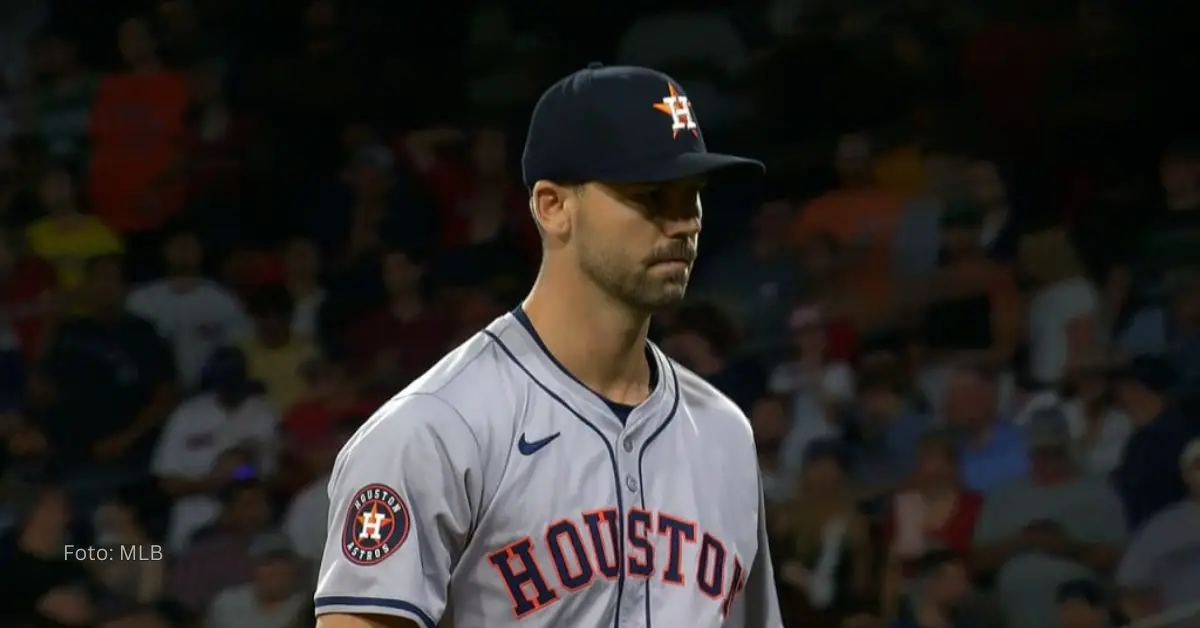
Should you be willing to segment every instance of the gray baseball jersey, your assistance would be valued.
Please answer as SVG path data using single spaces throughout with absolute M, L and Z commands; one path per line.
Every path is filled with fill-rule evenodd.
M 315 600 L 317 612 L 405 616 L 428 628 L 447 618 L 459 627 L 527 625 L 590 628 L 781 628 L 764 524 L 762 494 L 753 439 L 746 417 L 732 402 L 694 374 L 674 364 L 655 347 L 648 350 L 660 376 L 650 396 L 622 421 L 607 403 L 564 370 L 546 350 L 532 328 L 512 314 L 501 317 L 380 408 L 340 452 L 331 477 L 328 533 Z

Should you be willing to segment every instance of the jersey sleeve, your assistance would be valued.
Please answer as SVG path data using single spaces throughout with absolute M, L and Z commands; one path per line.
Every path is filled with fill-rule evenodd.
M 389 401 L 350 441 L 338 456 L 329 483 L 330 511 L 315 600 L 316 614 L 361 614 L 401 616 L 429 628 L 435 628 L 447 606 L 447 590 L 453 568 L 458 562 L 479 509 L 479 444 L 466 421 L 449 403 L 432 394 L 414 393 Z
M 765 509 L 760 476 L 759 483 L 758 535 L 758 550 L 745 578 L 741 593 L 734 601 L 725 625 L 733 628 L 783 628 L 767 533 Z

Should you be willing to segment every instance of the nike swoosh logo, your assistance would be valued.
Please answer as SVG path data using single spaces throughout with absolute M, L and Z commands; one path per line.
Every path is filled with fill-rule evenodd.
M 560 436 L 561 432 L 557 432 L 540 440 L 530 441 L 527 440 L 525 434 L 522 434 L 518 444 L 518 451 L 523 455 L 529 456 L 537 452 Z

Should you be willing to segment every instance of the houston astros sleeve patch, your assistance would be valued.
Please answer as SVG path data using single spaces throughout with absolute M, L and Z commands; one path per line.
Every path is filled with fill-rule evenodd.
M 357 491 L 350 503 L 343 526 L 343 553 L 350 562 L 359 565 L 368 566 L 380 563 L 403 545 L 410 532 L 411 520 L 408 507 L 397 491 L 383 484 L 370 484 Z

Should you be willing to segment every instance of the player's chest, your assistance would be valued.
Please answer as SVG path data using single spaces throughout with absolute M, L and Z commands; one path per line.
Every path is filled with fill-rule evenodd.
M 582 423 L 556 422 L 551 429 L 531 424 L 517 433 L 509 458 L 472 542 L 503 589 L 513 592 L 514 615 L 532 613 L 561 600 L 614 593 L 604 584 L 621 584 L 622 599 L 608 601 L 645 607 L 644 596 L 653 596 L 655 608 L 675 604 L 713 618 L 721 616 L 725 601 L 733 597 L 757 551 L 758 489 L 754 461 L 731 454 L 722 439 L 696 429 L 684 414 L 677 423 L 605 433 Z

